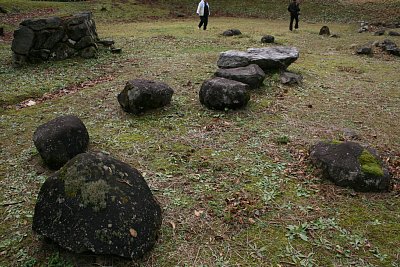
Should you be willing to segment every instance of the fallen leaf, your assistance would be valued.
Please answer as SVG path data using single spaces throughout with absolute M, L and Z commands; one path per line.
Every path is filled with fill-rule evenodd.
M 169 221 L 169 223 L 171 226 L 174 231 L 176 227 L 176 225 L 173 221 Z
M 205 212 L 201 210 L 199 211 L 195 210 L 194 213 L 196 217 L 198 217 Z

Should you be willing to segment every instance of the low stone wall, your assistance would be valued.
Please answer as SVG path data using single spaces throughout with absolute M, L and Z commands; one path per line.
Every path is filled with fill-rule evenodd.
M 40 62 L 46 60 L 61 60 L 79 55 L 84 58 L 91 58 L 96 57 L 98 48 L 96 43 L 99 39 L 96 30 L 95 23 L 90 12 L 84 12 L 73 16 L 63 17 L 55 17 L 36 19 L 30 19 L 22 21 L 18 29 L 14 31 L 14 38 L 12 43 L 13 59 L 14 65 L 19 66 L 28 62 L 33 63 Z

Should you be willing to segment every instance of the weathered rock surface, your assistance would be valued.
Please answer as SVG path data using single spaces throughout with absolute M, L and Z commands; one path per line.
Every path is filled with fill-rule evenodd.
M 37 149 L 45 164 L 52 169 L 58 169 L 64 165 L 69 160 L 75 156 L 86 151 L 89 143 L 89 135 L 85 126 L 81 120 L 77 117 L 72 115 L 67 115 L 58 117 L 46 123 L 39 126 L 34 133 L 33 137 L 33 141 Z
M 275 39 L 275 37 L 271 35 L 266 35 L 262 37 L 261 40 L 262 43 L 274 43 Z
M 231 68 L 244 67 L 251 64 L 257 64 L 265 72 L 271 71 L 275 71 L 281 69 L 285 69 L 299 57 L 299 53 L 297 48 L 293 47 L 277 46 L 272 47 L 256 48 L 249 48 L 246 52 L 242 51 L 232 50 L 221 53 L 219 59 L 217 63 L 218 67 L 223 68 Z
M 280 74 L 280 79 L 282 84 L 293 85 L 291 84 L 296 84 L 301 85 L 302 83 L 303 77 L 302 75 L 287 71 L 282 71 Z
M 372 54 L 372 47 L 369 45 L 365 45 L 361 47 L 356 50 L 356 52 L 357 54 L 370 55 Z
M 400 48 L 396 46 L 398 45 L 391 40 L 387 39 L 385 39 L 385 40 L 379 43 L 378 42 L 378 46 L 382 48 L 382 49 L 388 53 L 396 56 L 400 56 Z
M 235 36 L 240 35 L 242 34 L 240 30 L 238 29 L 230 29 L 225 31 L 221 34 L 223 35 L 226 36 Z
M 247 84 L 253 89 L 258 88 L 261 86 L 266 76 L 264 72 L 259 66 L 255 64 L 252 64 L 245 67 L 241 67 L 228 69 L 219 69 L 215 72 L 215 76 L 237 81 Z
M 128 258 L 139 258 L 154 247 L 162 219 L 160 206 L 154 198 L 145 180 L 137 170 L 124 163 L 102 153 L 83 153 L 73 158 L 61 169 L 51 177 L 47 179 L 41 188 L 35 208 L 32 227 L 35 232 L 51 240 L 64 248 L 76 253 L 89 252 L 97 254 L 115 255 Z
M 14 65 L 18 66 L 25 62 L 29 62 L 33 63 L 51 59 L 60 60 L 78 55 L 87 58 L 95 57 L 97 53 L 93 52 L 93 49 L 98 49 L 96 43 L 98 40 L 95 23 L 90 12 L 84 12 L 68 17 L 62 18 L 56 17 L 33 19 L 28 19 L 21 22 L 19 28 L 14 33 L 14 37 L 11 48 L 14 54 Z M 89 49 L 90 53 L 87 52 Z
M 385 30 L 378 30 L 374 32 L 374 36 L 381 36 L 385 34 Z
M 240 82 L 227 79 L 221 77 L 218 77 L 207 80 L 203 83 L 199 92 L 199 98 L 201 103 L 208 108 L 213 109 L 219 110 L 232 109 L 236 109 L 241 108 L 247 105 L 248 101 L 250 100 L 249 87 L 248 85 Z
M 395 31 L 389 31 L 388 34 L 390 36 L 400 36 L 400 33 Z
M 345 187 L 350 187 L 357 191 L 361 191 L 365 192 L 370 191 L 377 192 L 388 191 L 390 188 L 390 175 L 387 169 L 383 165 L 383 163 L 375 151 L 363 147 L 357 143 L 351 142 L 320 142 L 311 148 L 310 157 L 315 165 L 322 170 L 323 176 L 332 181 L 337 185 Z
M 149 110 L 162 107 L 167 105 L 170 103 L 172 96 L 174 92 L 167 84 L 160 82 L 141 79 L 136 79 L 127 82 L 125 87 L 122 92 L 118 96 L 118 100 L 122 108 L 127 112 L 138 114 L 143 112 Z

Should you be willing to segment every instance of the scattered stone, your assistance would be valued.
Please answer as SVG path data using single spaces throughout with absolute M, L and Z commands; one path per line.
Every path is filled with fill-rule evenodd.
M 379 30 L 374 32 L 374 36 L 381 36 L 385 34 L 385 30 Z
M 4 36 L 4 28 L 2 27 L 0 27 L 0 36 Z
M 385 40 L 378 44 L 378 46 L 382 48 L 386 52 L 395 56 L 400 56 L 400 48 L 392 41 L 388 39 L 385 39 Z
M 274 36 L 270 35 L 266 35 L 262 37 L 261 40 L 262 43 L 274 43 L 275 39 Z
M 103 12 L 108 10 L 107 9 L 107 8 L 103 6 L 100 10 L 101 11 Z
M 387 169 L 383 165 L 383 163 L 379 156 L 374 150 L 363 147 L 357 143 L 351 142 L 320 142 L 313 146 L 310 153 L 311 160 L 316 166 L 322 170 L 322 175 L 335 183 L 337 186 L 350 187 L 357 191 L 370 192 L 379 192 L 388 191 L 390 187 L 390 175 Z
M 389 31 L 388 34 L 390 36 L 400 36 L 400 33 L 395 31 Z
M 330 37 L 333 38 L 339 38 L 341 37 L 337 34 L 331 34 Z
M 325 35 L 329 36 L 330 34 L 330 30 L 328 26 L 323 26 L 320 30 L 319 35 Z
M 171 100 L 172 96 L 174 92 L 167 84 L 160 82 L 141 79 L 135 79 L 127 82 L 125 87 L 122 92 L 118 96 L 118 100 L 123 110 L 130 113 L 139 114 L 145 111 L 165 106 L 169 104 Z
M 97 44 L 98 38 L 94 21 L 90 12 L 83 12 L 73 16 L 60 18 L 56 17 L 33 19 L 28 19 L 21 22 L 19 28 L 14 33 L 14 37 L 11 48 L 14 54 L 19 54 L 12 57 L 18 61 L 12 62 L 17 66 L 26 62 L 36 63 L 45 60 L 60 60 L 79 55 L 85 58 L 95 57 L 97 54 Z M 46 52 L 50 49 L 50 53 Z
M 302 75 L 287 71 L 282 71 L 280 74 L 280 79 L 282 84 L 293 85 L 291 84 L 296 84 L 301 85 L 302 83 L 303 77 Z
M 110 47 L 115 44 L 114 40 L 110 39 L 105 39 L 97 41 L 97 43 L 102 45 L 106 47 Z
M 358 33 L 366 32 L 369 31 L 369 27 L 368 22 L 362 21 L 361 20 L 360 25 L 361 27 L 359 28 Z
M 227 79 L 220 77 L 216 77 L 211 79 L 207 80 L 202 84 L 199 94 L 199 98 L 201 103 L 208 108 L 217 110 L 234 109 L 245 107 L 250 99 L 249 86 L 246 84 L 240 82 Z
M 243 67 L 247 66 L 251 64 L 257 64 L 264 72 L 275 71 L 281 69 L 285 69 L 299 57 L 299 53 L 297 48 L 293 47 L 277 46 L 272 47 L 256 48 L 249 48 L 246 52 L 234 50 L 227 51 L 221 53 L 219 59 L 217 63 L 218 67 L 223 68 L 232 68 Z
M 33 141 L 39 153 L 46 165 L 52 169 L 58 169 L 64 165 L 69 160 L 78 154 L 85 152 L 88 146 L 89 140 L 89 136 L 86 128 L 82 121 L 78 117 L 71 115 L 67 115 L 58 117 L 46 123 L 39 126 L 34 133 L 33 137 Z
M 253 89 L 258 88 L 261 86 L 266 76 L 264 72 L 259 66 L 255 64 L 252 64 L 245 67 L 241 67 L 228 69 L 219 69 L 215 72 L 215 76 L 237 81 L 250 85 L 248 86 Z
M 370 45 L 365 45 L 367 46 L 363 46 L 357 49 L 356 53 L 359 54 L 367 55 L 371 55 L 372 53 L 372 49 Z
M 240 35 L 242 34 L 240 30 L 236 29 L 230 29 L 225 31 L 224 31 L 222 35 L 227 36 L 235 36 Z
M 122 49 L 120 48 L 111 48 L 110 52 L 111 50 L 111 53 L 118 54 L 122 53 Z
M 162 219 L 161 208 L 151 192 L 146 182 L 139 171 L 120 161 L 101 153 L 82 153 L 72 159 L 59 171 L 45 181 L 40 190 L 35 208 L 32 227 L 35 232 L 49 239 L 63 248 L 76 253 L 90 252 L 95 254 L 112 255 L 135 259 L 141 257 L 146 253 L 150 251 L 156 242 Z

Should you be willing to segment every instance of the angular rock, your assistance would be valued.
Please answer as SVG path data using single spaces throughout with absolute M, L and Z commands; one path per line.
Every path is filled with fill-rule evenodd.
M 303 77 L 302 75 L 287 71 L 282 71 L 280 74 L 280 79 L 282 84 L 286 84 L 290 85 L 295 84 L 301 85 L 302 83 Z
M 270 35 L 266 35 L 262 37 L 261 40 L 262 43 L 274 43 L 275 39 L 274 36 Z
M 199 94 L 199 98 L 201 103 L 208 108 L 217 110 L 234 109 L 245 107 L 250 99 L 249 86 L 243 83 L 219 77 L 217 77 L 205 81 L 202 85 Z
M 25 20 L 20 23 L 20 25 L 26 26 L 35 31 L 40 31 L 46 29 L 55 29 L 60 27 L 62 22 L 61 18 L 57 17 L 50 17 L 50 18 L 30 19 Z
M 35 37 L 33 30 L 27 27 L 23 26 L 22 26 L 15 30 L 14 33 L 14 39 L 13 39 L 11 48 L 13 52 L 19 54 L 24 55 L 28 55 L 29 51 L 33 45 L 34 35 Z
M 51 54 L 51 58 L 57 60 L 63 60 L 71 57 L 75 55 L 76 55 L 76 51 L 71 47 L 65 43 L 58 43 L 53 49 Z
M 272 47 L 256 48 L 249 48 L 246 52 L 233 50 L 222 52 L 217 63 L 218 67 L 223 68 L 229 68 L 244 67 L 251 64 L 257 64 L 265 72 L 271 71 L 275 71 L 281 69 L 285 69 L 299 57 L 299 53 L 297 48 L 293 47 L 277 46 Z
M 371 55 L 372 53 L 372 48 L 369 46 L 365 46 L 358 48 L 356 52 L 358 54 Z
M 95 58 L 97 57 L 97 53 L 98 51 L 96 47 L 94 46 L 89 46 L 84 48 L 80 51 L 80 55 L 81 57 L 86 59 Z
M 75 44 L 74 48 L 78 50 L 80 50 L 87 47 L 91 46 L 95 46 L 96 44 L 94 39 L 90 36 L 85 36 L 82 38 L 77 42 Z M 97 52 L 97 49 L 96 50 Z
M 319 35 L 330 35 L 330 30 L 328 26 L 323 26 L 320 30 Z
M 381 36 L 385 34 L 385 30 L 379 30 L 374 32 L 374 36 Z
M 80 12 L 82 13 L 75 14 L 75 15 L 70 17 L 65 20 L 64 24 L 68 27 L 81 24 L 92 19 L 92 15 L 91 12 Z
M 215 72 L 215 76 L 237 81 L 247 84 L 253 89 L 258 88 L 261 86 L 266 76 L 264 72 L 259 66 L 255 64 L 252 64 L 245 67 L 241 67 L 228 69 L 219 69 Z
M 395 31 L 389 31 L 388 34 L 390 36 L 400 36 L 400 33 Z
M 141 174 L 135 169 L 124 163 L 102 153 L 82 153 L 72 159 L 61 169 L 45 181 L 40 190 L 35 208 L 32 227 L 35 232 L 49 239 L 64 248 L 76 253 L 91 252 L 96 254 L 113 255 L 135 259 L 141 257 L 146 253 L 151 250 L 156 242 L 162 219 L 161 209 Z
M 118 96 L 118 101 L 123 109 L 125 111 L 130 113 L 139 114 L 145 111 L 162 107 L 167 105 L 170 103 L 172 96 L 174 92 L 167 84 L 160 82 L 141 79 L 135 79 L 127 82 L 125 87 L 122 92 Z
M 391 40 L 389 39 L 385 39 L 385 40 L 379 43 L 378 46 L 382 48 L 382 49 L 386 51 L 387 50 L 393 49 L 397 47 L 397 44 Z
M 122 49 L 120 48 L 111 48 L 110 52 L 111 50 L 111 53 L 115 54 L 119 54 L 122 53 Z
M 387 169 L 383 165 L 382 161 L 375 151 L 363 147 L 357 143 L 351 142 L 320 142 L 311 148 L 310 156 L 311 160 L 316 166 L 322 170 L 322 175 L 333 182 L 337 185 L 345 187 L 350 187 L 357 191 L 368 192 L 382 192 L 390 190 L 390 175 Z
M 71 115 L 67 115 L 58 117 L 46 123 L 39 126 L 34 133 L 33 137 L 33 141 L 39 153 L 46 165 L 53 169 L 58 169 L 64 165 L 69 160 L 78 154 L 85 152 L 88 146 L 89 140 L 89 136 L 86 128 L 82 121 L 78 117 Z
M 225 31 L 224 31 L 222 35 L 227 36 L 235 36 L 240 35 L 242 34 L 240 30 L 238 29 L 230 29 Z
M 50 32 L 51 34 L 43 44 L 43 48 L 46 49 L 52 49 L 57 43 L 62 41 L 65 35 L 65 33 L 62 27 L 59 28 L 51 31 Z

